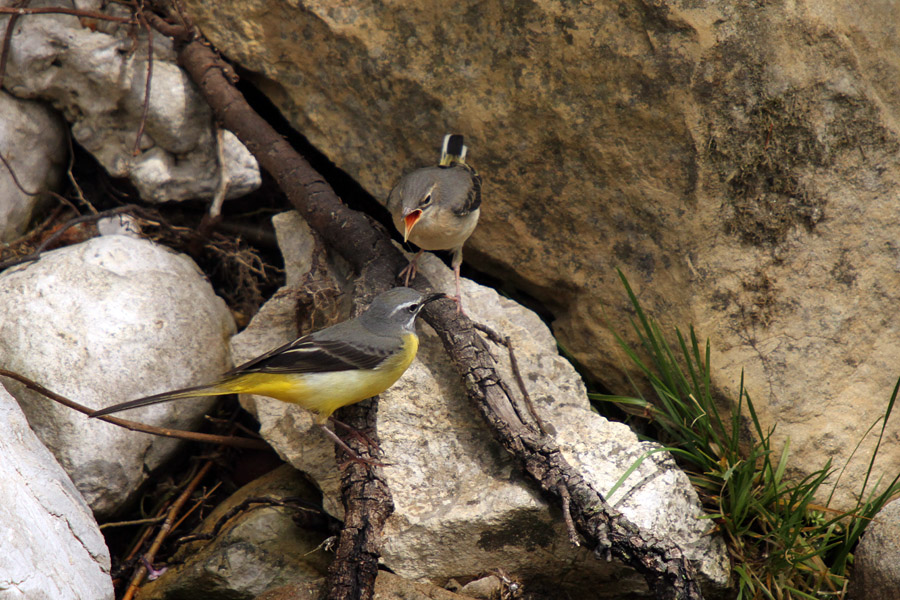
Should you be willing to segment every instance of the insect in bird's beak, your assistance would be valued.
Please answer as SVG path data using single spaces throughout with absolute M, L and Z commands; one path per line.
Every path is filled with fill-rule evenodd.
M 406 243 L 413 228 L 422 215 L 422 209 L 415 209 L 403 216 L 404 226 L 404 243 Z

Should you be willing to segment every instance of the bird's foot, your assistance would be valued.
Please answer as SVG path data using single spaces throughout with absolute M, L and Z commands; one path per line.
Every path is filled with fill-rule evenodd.
M 467 316 L 462 307 L 461 286 L 461 277 L 460 273 L 461 261 L 461 249 L 454 258 L 453 267 L 455 278 L 455 285 L 456 293 L 455 297 L 450 298 L 455 301 L 457 305 L 457 314 Z
M 323 424 L 318 424 L 324 432 L 347 454 L 349 460 L 340 464 L 340 469 L 343 470 L 352 462 L 371 467 L 378 466 L 382 467 L 389 466 L 389 463 L 383 463 L 374 459 L 361 457 L 332 431 Z M 339 423 L 344 427 L 351 429 L 353 428 L 334 419 L 332 419 L 334 423 Z M 361 435 L 365 435 L 360 432 L 354 429 Z
M 364 432 L 332 417 L 328 418 L 334 425 L 339 427 L 361 442 L 363 443 L 375 453 L 380 453 L 381 451 L 378 443 Z
M 398 278 L 404 278 L 404 286 L 408 287 L 411 280 L 414 279 L 417 272 L 417 267 L 416 262 L 417 261 L 413 260 L 398 274 Z
M 417 262 L 424 251 L 419 250 L 407 266 L 402 269 L 398 275 L 398 279 L 403 278 L 404 280 L 404 286 L 408 287 L 411 280 L 414 279 L 417 273 Z
M 462 304 L 462 300 L 460 295 L 455 296 L 448 296 L 446 297 L 456 303 L 457 307 L 457 313 L 464 316 L 468 316 L 463 309 Z

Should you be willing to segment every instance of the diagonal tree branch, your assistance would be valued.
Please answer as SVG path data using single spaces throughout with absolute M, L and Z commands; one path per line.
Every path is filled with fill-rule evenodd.
M 509 390 L 495 370 L 488 349 L 468 318 L 458 313 L 451 303 L 434 303 L 425 309 L 424 318 L 437 331 L 466 386 L 468 395 L 482 413 L 496 437 L 547 493 L 566 503 L 576 528 L 597 555 L 613 556 L 642 573 L 657 599 L 702 599 L 692 568 L 679 548 L 670 542 L 653 538 L 612 509 L 564 458 L 554 440 L 518 418 Z M 382 289 L 395 285 L 395 276 L 407 261 L 383 232 L 372 226 L 367 217 L 346 207 L 327 183 L 289 144 L 249 107 L 231 83 L 229 70 L 206 45 L 191 40 L 185 31 L 178 60 L 196 82 L 219 120 L 249 148 L 264 169 L 272 175 L 295 207 L 324 240 L 366 278 L 369 285 Z M 358 567 L 356 574 L 362 580 L 374 573 L 379 544 L 381 517 L 371 522 L 365 513 L 349 514 L 341 543 L 364 551 L 372 560 Z M 349 481 L 345 473 L 344 498 L 364 498 L 372 482 Z M 350 590 L 338 594 L 333 587 L 340 584 L 333 579 L 329 598 L 351 598 Z M 354 583 L 351 590 L 364 598 L 368 585 Z M 416 287 L 427 287 L 429 283 L 419 276 Z

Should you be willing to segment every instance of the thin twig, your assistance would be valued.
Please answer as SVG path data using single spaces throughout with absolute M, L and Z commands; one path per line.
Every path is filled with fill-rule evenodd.
M 0 152 L 0 160 L 6 168 L 17 188 L 23 193 L 29 196 L 38 196 L 42 191 L 28 191 L 19 180 L 13 168 L 4 155 Z
M 27 262 L 38 260 L 46 248 L 61 237 L 69 229 L 74 226 L 82 223 L 96 221 L 106 217 L 112 216 L 123 213 L 140 211 L 140 208 L 134 205 L 126 205 L 94 214 L 80 216 L 72 219 L 67 222 L 58 230 L 46 239 L 31 253 L 25 256 L 0 263 L 0 271 L 10 267 Z
M 223 419 L 209 415 L 205 415 L 205 420 L 212 424 L 221 426 L 231 424 L 238 430 L 244 432 L 249 437 L 258 439 L 262 439 L 262 437 L 259 433 L 240 423 L 235 422 L 231 423 L 232 419 Z
M 186 431 L 152 426 L 111 416 L 104 416 L 97 419 L 131 430 L 155 435 L 205 443 L 211 443 L 236 447 L 266 450 L 270 448 L 266 443 L 256 439 L 251 439 L 233 436 L 225 436 Z M 17 373 L 0 368 L 0 376 L 16 380 L 27 387 L 52 400 L 67 407 L 87 415 L 91 414 L 94 410 L 73 401 L 46 388 L 26 377 Z
M 322 507 L 298 498 L 286 498 L 282 499 L 266 496 L 248 498 L 234 506 L 218 518 L 210 531 L 206 533 L 194 533 L 179 538 L 173 542 L 173 549 L 186 544 L 199 541 L 206 541 L 216 538 L 227 523 L 239 514 L 269 507 L 278 507 L 287 508 L 303 512 L 308 512 L 329 519 L 328 515 L 323 511 Z
M 137 557 L 147 540 L 153 533 L 153 528 L 148 526 L 143 528 L 139 536 L 133 543 L 127 555 L 123 558 L 114 578 L 114 584 L 120 579 L 121 574 L 131 569 L 137 559 Z M 172 499 L 168 497 L 157 509 L 156 516 L 151 518 L 156 522 L 160 522 L 164 521 L 166 512 L 171 505 Z
M 0 89 L 3 89 L 3 81 L 6 77 L 6 64 L 9 59 L 9 50 L 12 43 L 12 38 L 13 30 L 16 26 L 16 23 L 21 15 L 10 15 L 9 19 L 6 23 L 6 32 L 3 36 L 3 48 L 0 52 Z M 29 0 L 21 0 L 17 3 L 21 6 L 16 8 L 22 8 L 28 4 Z
M 4 14 L 15 15 L 63 14 L 86 18 L 130 24 L 135 24 L 134 18 L 115 16 L 93 11 L 75 9 L 71 9 L 60 7 L 36 8 L 26 8 L 0 7 L 0 15 Z
M 67 176 L 75 192 L 76 198 L 92 212 L 90 213 L 97 214 L 98 212 L 91 202 L 87 200 L 73 173 L 74 159 L 74 145 L 71 130 L 67 128 L 66 131 L 66 136 L 69 152 L 69 162 L 67 170 Z
M 132 155 L 137 157 L 140 153 L 141 139 L 144 133 L 151 97 L 151 85 L 153 69 L 153 31 L 144 16 L 144 2 L 141 0 L 135 4 L 137 20 L 147 33 L 148 40 L 147 44 L 148 48 L 147 65 L 144 98 L 141 116 Z
M 28 244 L 32 240 L 40 236 L 59 218 L 61 214 L 69 206 L 65 205 L 57 205 L 47 217 L 39 224 L 18 238 L 5 244 L 5 247 L 11 248 Z
M 221 213 L 221 209 L 227 193 L 229 181 L 226 165 L 225 148 L 225 138 L 224 140 L 225 129 L 214 123 L 216 143 L 216 152 L 218 171 L 219 175 L 215 192 L 210 206 L 209 213 L 210 217 L 215 220 L 218 219 Z
M 2 50 L 0 50 L 0 88 L 2 88 L 5 77 L 12 35 L 16 23 L 20 15 L 16 14 L 11 15 L 7 24 L 2 44 Z
M 202 480 L 209 472 L 216 463 L 212 460 L 208 460 L 169 509 L 162 526 L 147 552 L 143 554 L 142 558 L 146 559 L 147 563 L 152 564 L 153 559 L 167 536 L 174 526 L 176 517 L 183 506 L 191 496 Z M 143 564 L 137 569 L 130 582 L 122 600 L 131 600 L 148 572 L 147 564 Z
M 36 196 L 42 194 L 47 194 L 58 199 L 63 203 L 70 206 L 72 209 L 77 211 L 70 201 L 64 197 L 51 190 L 47 189 L 33 191 L 27 190 L 19 180 L 12 166 L 4 155 L 0 152 L 0 160 L 7 170 L 17 188 L 24 194 L 30 196 Z M 71 171 L 74 158 L 70 134 L 67 138 L 69 142 L 69 154 L 70 158 L 68 172 L 69 177 L 77 191 L 81 194 L 81 200 L 93 213 L 97 213 L 96 209 L 87 201 L 84 199 L 80 189 L 75 181 Z
M 165 517 L 157 516 L 148 518 L 126 521 L 110 522 L 99 525 L 99 528 L 102 530 L 106 528 L 121 527 L 146 524 L 154 524 L 162 521 Z
M 77 213 L 77 208 L 68 199 L 52 190 L 48 189 L 33 191 L 27 190 L 19 180 L 12 166 L 4 155 L 0 152 L 0 161 L 5 166 L 17 188 L 24 194 L 30 196 L 36 196 L 42 194 L 46 194 L 55 198 L 72 209 Z M 74 157 L 70 133 L 67 137 L 69 144 L 69 160 L 68 175 L 81 200 L 94 214 L 98 213 L 91 203 L 86 200 L 72 173 L 72 168 Z M 0 270 L 12 265 L 4 263 L 0 265 Z
M 508 350 L 511 369 L 524 399 L 525 404 L 531 417 L 535 420 L 540 430 L 544 435 L 548 435 L 548 428 L 535 410 L 532 400 L 528 392 L 523 378 L 521 374 L 511 338 L 508 336 L 502 336 L 497 332 L 488 326 L 482 323 L 473 323 L 474 327 L 486 334 L 489 340 L 499 345 L 505 346 Z
M 218 481 L 197 500 L 189 510 L 185 512 L 173 526 L 173 530 L 178 529 L 187 518 L 192 514 L 217 491 L 222 484 L 222 481 Z

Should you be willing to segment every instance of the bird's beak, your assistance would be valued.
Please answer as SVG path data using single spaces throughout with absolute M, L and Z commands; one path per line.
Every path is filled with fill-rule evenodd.
M 427 304 L 434 301 L 446 298 L 448 298 L 447 294 L 441 293 L 434 293 L 424 298 L 421 304 L 423 307 Z
M 416 209 L 403 216 L 404 226 L 404 243 L 406 243 L 411 232 L 416 223 L 418 222 L 422 215 L 422 209 Z

